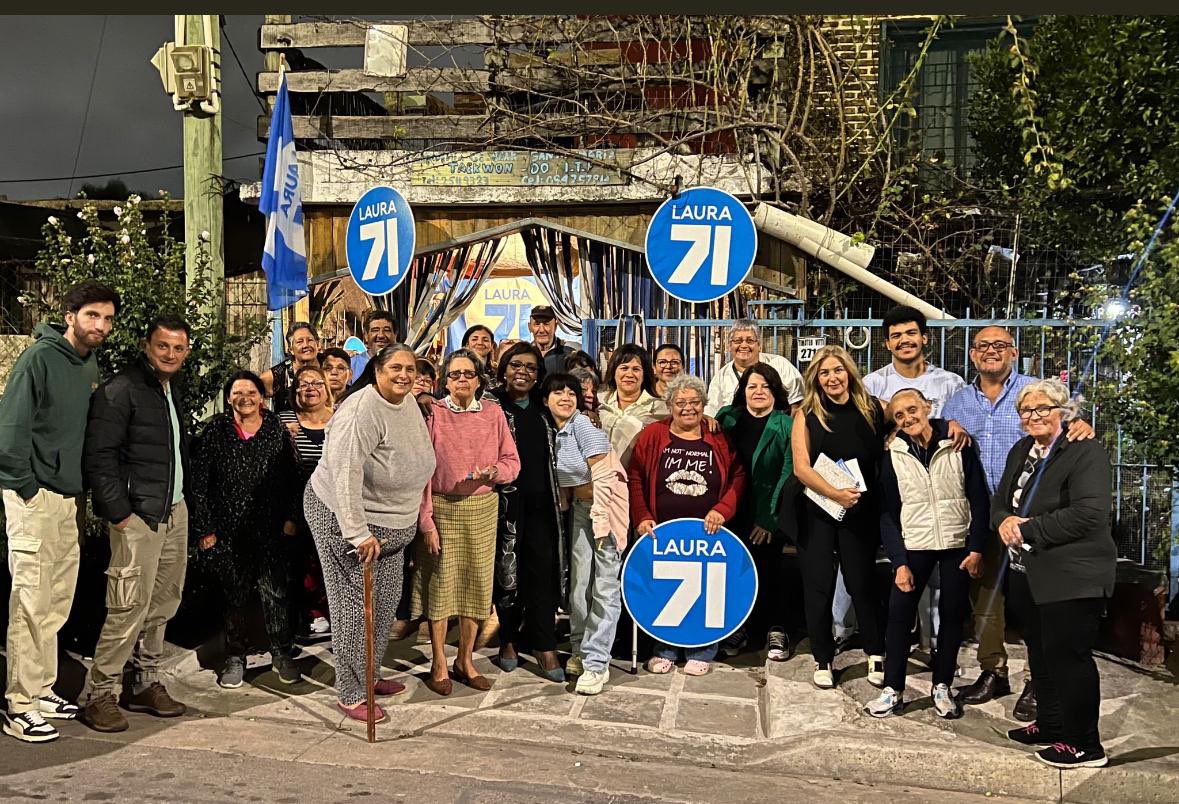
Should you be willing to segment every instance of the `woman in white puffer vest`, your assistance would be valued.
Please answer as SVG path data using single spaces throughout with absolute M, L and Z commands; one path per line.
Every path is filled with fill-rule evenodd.
M 964 620 L 968 611 L 970 579 L 982 575 L 982 547 L 989 530 L 989 501 L 983 468 L 975 445 L 956 452 L 948 435 L 947 422 L 929 418 L 931 405 L 920 390 L 909 388 L 895 393 L 888 408 L 898 432 L 887 448 L 880 472 L 882 541 L 895 571 L 895 583 L 891 591 L 886 638 L 885 686 L 880 696 L 865 707 L 866 713 L 879 718 L 903 712 L 906 669 L 912 629 L 920 597 L 935 567 L 940 568 L 941 588 L 936 658 L 933 663 L 933 705 L 938 716 L 950 719 L 961 717 L 963 711 L 949 687 L 955 673 Z

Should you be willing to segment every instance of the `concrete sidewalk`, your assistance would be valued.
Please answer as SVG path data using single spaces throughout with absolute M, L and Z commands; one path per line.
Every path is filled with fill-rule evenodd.
M 535 674 L 528 660 L 512 673 L 503 673 L 488 660 L 493 650 L 483 651 L 477 665 L 494 682 L 491 692 L 477 693 L 456 683 L 454 695 L 442 699 L 426 689 L 421 680 L 428 668 L 428 646 L 411 639 L 391 644 L 384 661 L 387 674 L 409 684 L 407 693 L 384 701 L 391 720 L 379 726 L 377 745 L 364 743 L 364 724 L 345 720 L 336 709 L 328 642 L 309 647 L 297 662 L 308 679 L 290 688 L 279 683 L 265 655 L 252 657 L 245 687 L 230 692 L 216 686 L 214 671 L 201 668 L 195 652 L 180 653 L 171 663 L 169 690 L 195 712 L 174 722 L 132 715 L 132 730 L 119 735 L 97 735 L 79 724 L 66 724 L 65 735 L 159 747 L 175 746 L 251 756 L 360 767 L 384 767 L 414 739 L 441 738 L 518 746 L 559 746 L 590 757 L 682 763 L 686 782 L 694 768 L 730 769 L 765 777 L 780 775 L 1046 800 L 1099 801 L 1179 801 L 1179 738 L 1175 734 L 1179 687 L 1168 670 L 1149 673 L 1099 659 L 1103 681 L 1102 734 L 1112 766 L 1099 770 L 1056 771 L 1035 761 L 1030 751 L 1004 740 L 1016 695 L 968 710 L 960 721 L 943 721 L 933 714 L 929 699 L 930 675 L 921 663 L 911 660 L 906 715 L 877 721 L 859 710 L 877 692 L 867 683 L 862 653 L 849 651 L 838 658 L 839 687 L 825 692 L 810 685 L 811 659 L 805 652 L 784 663 L 760 664 L 761 655 L 747 654 L 730 666 L 718 663 L 710 676 L 630 674 L 616 661 L 606 692 L 586 698 Z M 513 770 L 480 767 L 482 776 L 511 781 Z M 968 679 L 976 674 L 972 652 L 964 649 L 960 657 Z M 1021 647 L 1011 646 L 1013 680 L 1022 671 Z M 701 790 L 696 800 L 717 800 L 719 791 Z

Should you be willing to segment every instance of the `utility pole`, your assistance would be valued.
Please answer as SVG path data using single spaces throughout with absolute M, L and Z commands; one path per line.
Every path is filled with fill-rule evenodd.
M 213 53 L 213 87 L 216 94 L 213 113 L 209 112 L 197 103 L 183 113 L 184 195 L 186 261 L 186 276 L 190 289 L 196 272 L 198 246 L 203 244 L 210 256 L 210 296 L 201 302 L 207 310 L 223 315 L 225 306 L 224 219 L 221 179 L 223 172 L 222 125 L 220 104 L 221 70 L 220 33 L 217 15 L 176 15 L 176 28 L 178 45 L 182 34 L 184 44 L 209 46 Z

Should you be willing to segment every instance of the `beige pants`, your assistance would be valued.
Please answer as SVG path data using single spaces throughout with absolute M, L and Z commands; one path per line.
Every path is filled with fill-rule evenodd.
M 27 504 L 15 491 L 4 489 L 3 498 L 8 539 L 8 564 L 12 579 L 7 636 L 7 700 L 10 715 L 37 710 L 37 698 L 52 693 L 58 670 L 58 632 L 70 614 L 79 567 L 79 499 L 66 497 L 43 488 Z
M 82 700 L 87 701 L 113 692 L 129 660 L 134 673 L 133 683 L 149 684 L 156 680 L 164 648 L 165 627 L 178 610 L 186 572 L 188 539 L 188 512 L 183 500 L 171 507 L 169 517 L 153 530 L 138 515 L 132 515 L 123 530 L 110 526 L 111 553 L 106 594 L 107 615 L 95 650 L 93 663 L 88 675 Z
M 978 641 L 977 657 L 982 671 L 992 671 L 1003 677 L 1007 676 L 1007 654 L 1005 646 L 1005 620 L 1003 582 L 1003 571 L 1006 567 L 1004 548 L 996 534 L 990 533 L 983 550 L 984 570 L 982 576 L 971 583 L 971 601 L 974 613 L 975 636 Z

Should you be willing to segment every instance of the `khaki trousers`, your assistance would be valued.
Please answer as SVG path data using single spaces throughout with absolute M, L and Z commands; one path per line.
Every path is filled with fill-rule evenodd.
M 970 592 L 974 615 L 975 636 L 978 641 L 977 657 L 982 671 L 992 671 L 1003 677 L 1007 676 L 1007 654 L 1005 646 L 1005 621 L 1003 581 L 1007 566 L 1006 552 L 997 535 L 992 532 L 984 546 L 983 552 L 984 568 L 983 575 L 972 582 Z
M 186 572 L 188 540 L 188 513 L 184 500 L 171 507 L 168 518 L 153 529 L 137 515 L 132 515 L 123 530 L 110 526 L 111 553 L 106 594 L 107 615 L 95 651 L 93 664 L 88 674 L 82 700 L 88 701 L 113 692 L 129 661 L 134 675 L 130 682 L 145 685 L 156 681 L 163 652 L 166 625 L 178 610 Z
M 79 567 L 79 500 L 42 488 L 27 504 L 15 491 L 4 489 L 3 497 L 8 543 L 8 565 L 12 579 L 7 636 L 7 679 L 6 696 L 11 715 L 38 710 L 38 697 L 52 694 L 58 671 L 58 633 L 71 611 Z

